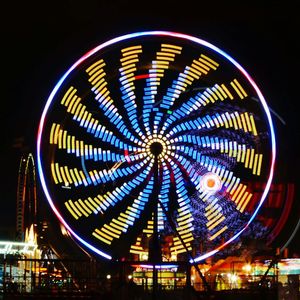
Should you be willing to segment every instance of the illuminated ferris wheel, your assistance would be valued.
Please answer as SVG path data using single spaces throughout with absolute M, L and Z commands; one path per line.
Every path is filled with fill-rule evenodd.
M 38 136 L 38 167 L 42 186 L 50 205 L 59 219 L 76 239 L 91 250 L 108 259 L 128 258 L 135 255 L 140 260 L 148 258 L 152 239 L 156 235 L 164 260 L 175 260 L 193 250 L 193 262 L 199 261 L 216 253 L 240 236 L 254 218 L 266 197 L 272 180 L 275 157 L 275 141 L 271 117 L 265 99 L 256 84 L 244 69 L 230 56 L 215 46 L 203 40 L 184 34 L 156 31 L 130 34 L 113 39 L 98 46 L 79 59 L 60 79 L 48 99 L 41 118 Z M 265 187 L 255 198 L 249 184 L 253 181 L 258 181 Z M 199 245 L 205 241 L 205 247 Z

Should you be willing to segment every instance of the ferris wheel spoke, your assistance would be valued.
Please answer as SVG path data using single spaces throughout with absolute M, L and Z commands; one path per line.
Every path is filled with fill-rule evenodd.
M 139 79 L 139 76 L 136 76 L 137 66 L 138 61 L 139 63 L 139 55 L 143 52 L 141 44 L 136 46 L 132 46 L 122 49 L 121 50 L 122 54 L 122 58 L 120 59 L 121 67 L 119 70 L 120 76 L 119 80 L 121 84 L 122 99 L 124 103 L 124 106 L 126 110 L 128 118 L 133 128 L 143 140 L 145 137 L 140 127 L 138 120 L 137 111 L 136 96 L 134 91 L 135 87 L 134 83 L 136 79 Z
M 84 200 L 79 199 L 75 201 L 69 200 L 65 203 L 67 208 L 75 219 L 77 219 L 83 216 L 88 217 L 93 213 L 98 214 L 98 212 L 104 213 L 109 208 L 114 206 L 118 203 L 123 201 L 124 197 L 128 196 L 132 191 L 146 180 L 148 175 L 151 170 L 153 163 L 149 162 L 149 164 L 133 179 L 123 183 L 120 187 L 116 187 L 112 192 L 109 191 L 103 195 L 99 194 L 93 198 L 89 197 Z M 72 207 L 75 212 L 71 213 Z
M 194 80 L 199 80 L 201 76 L 207 75 L 210 70 L 217 70 L 219 64 L 210 58 L 205 55 L 201 54 L 198 59 L 194 59 L 191 65 L 185 67 L 183 72 L 181 72 L 176 80 L 173 80 L 172 86 L 167 89 L 167 93 L 163 96 L 162 101 L 160 104 L 160 108 L 169 111 L 172 107 L 176 99 L 180 97 L 182 93 L 186 91 L 187 88 L 193 84 Z M 163 114 L 157 112 L 155 118 L 157 123 L 159 128 L 161 121 Z M 154 133 L 158 133 L 155 130 Z
M 206 218 L 206 227 L 209 233 L 208 234 L 208 239 L 211 241 L 215 239 L 227 230 L 228 228 L 226 224 L 223 222 L 227 220 L 223 212 L 221 205 L 219 204 L 218 197 L 215 197 L 211 196 L 208 201 L 207 199 L 207 204 L 205 207 L 205 212 L 204 214 Z
M 160 51 L 157 51 L 155 60 L 153 60 L 150 68 L 146 78 L 146 85 L 144 89 L 143 104 L 143 112 L 142 116 L 145 129 L 148 136 L 154 133 L 150 125 L 150 116 L 154 110 L 158 110 L 158 106 L 159 102 L 155 102 L 155 98 L 158 92 L 158 88 L 165 74 L 165 70 L 168 70 L 170 66 L 170 62 L 172 62 L 175 60 L 175 56 L 181 54 L 182 47 L 174 45 L 168 44 L 161 44 L 161 48 Z
M 114 146 L 119 148 L 124 154 L 120 154 L 110 150 L 104 150 L 91 144 L 87 144 L 82 140 L 77 139 L 76 136 L 68 134 L 68 131 L 62 129 L 62 125 L 55 123 L 53 123 L 51 127 L 49 142 L 50 145 L 57 145 L 60 150 L 66 150 L 68 154 L 73 154 L 77 157 L 82 157 L 86 160 L 90 160 L 108 162 L 130 161 L 134 161 L 144 156 L 142 152 L 142 148 L 138 148 L 124 143 L 116 139 L 111 138 L 110 142 L 115 142 Z
M 150 197 L 153 190 L 153 175 L 149 181 L 145 188 L 140 192 L 138 197 L 134 199 L 132 205 L 127 206 L 126 210 L 122 212 L 115 218 L 111 218 L 109 223 L 105 224 L 100 228 L 96 228 L 93 232 L 92 235 L 105 243 L 110 245 L 115 239 L 119 239 L 122 234 L 126 233 L 131 226 L 135 226 L 136 221 L 140 218 L 148 202 Z
M 122 116 L 119 114 L 118 109 L 114 104 L 113 100 L 110 96 L 110 91 L 107 86 L 108 83 L 105 79 L 106 73 L 103 68 L 106 65 L 103 59 L 102 59 L 89 66 L 86 70 L 89 76 L 89 81 L 92 86 L 91 90 L 95 95 L 95 100 L 99 103 L 99 107 L 107 118 L 111 125 L 112 126 L 121 133 L 124 138 L 128 139 L 136 144 L 141 144 L 140 137 L 137 138 L 127 127 L 124 121 Z
M 105 126 L 100 123 L 98 119 L 94 118 L 92 113 L 88 111 L 86 106 L 81 103 L 81 98 L 75 94 L 77 91 L 72 85 L 65 94 L 61 102 L 61 104 L 67 108 L 67 112 L 73 116 L 73 120 L 77 122 L 79 126 L 85 129 L 87 133 L 92 134 L 96 137 L 101 139 L 105 142 L 109 142 L 112 146 L 115 143 L 121 143 L 120 139 L 116 137 L 114 133 L 106 128 Z M 134 139 L 132 137 L 122 122 L 118 126 L 119 131 L 121 130 L 124 137 L 128 138 L 129 142 L 131 142 L 137 145 L 141 145 L 143 144 L 140 140 Z
M 208 136 L 186 135 L 181 135 L 170 141 L 170 143 L 176 145 L 176 148 L 182 151 L 187 152 L 185 151 L 193 152 L 195 149 L 185 145 L 192 145 L 197 146 L 197 150 L 202 151 L 202 152 L 206 149 L 211 149 L 213 155 L 214 154 L 219 153 L 225 155 L 229 158 L 233 158 L 237 163 L 241 163 L 246 169 L 250 169 L 253 175 L 260 176 L 263 158 L 263 154 L 259 153 L 255 153 L 255 149 L 249 145 L 249 147 L 245 144 L 240 144 L 235 141 L 229 140 L 225 138 L 212 137 Z M 196 156 L 198 154 L 194 153 L 192 155 Z
M 159 208 L 161 204 L 164 207 L 164 211 L 168 211 L 169 210 L 168 206 L 169 202 L 169 195 L 171 188 L 171 176 L 170 165 L 169 168 L 165 161 L 163 161 L 162 164 L 162 175 L 161 186 L 159 194 Z M 163 221 L 167 219 L 162 210 L 161 215 L 163 219 L 161 222 L 163 223 Z
M 249 112 L 241 113 L 236 111 L 232 113 L 226 112 L 221 114 L 217 113 L 210 115 L 206 115 L 202 117 L 197 117 L 196 119 L 192 120 L 185 121 L 173 127 L 167 135 L 169 139 L 170 138 L 177 134 L 183 133 L 187 131 L 194 130 L 210 130 L 218 128 L 223 128 L 227 129 L 232 128 L 237 131 L 240 130 L 248 134 L 255 136 L 257 136 L 257 131 L 256 126 L 253 115 L 248 113 Z
M 179 167 L 175 161 L 171 160 L 170 163 L 173 172 L 175 185 L 176 187 L 177 200 L 179 207 L 176 214 L 177 215 L 176 220 L 176 231 L 181 237 L 175 236 L 173 246 L 169 247 L 172 254 L 177 254 L 181 253 L 186 252 L 186 247 L 190 251 L 192 247 L 191 243 L 194 239 L 193 233 L 194 229 L 193 220 L 194 222 L 192 211 L 191 204 L 187 189 L 186 189 L 184 181 L 182 172 Z
M 55 184 L 62 184 L 65 186 L 70 187 L 73 185 L 76 187 L 83 185 L 85 186 L 102 184 L 114 181 L 127 176 L 133 174 L 145 166 L 150 159 L 149 157 L 140 162 L 134 162 L 136 163 L 129 166 L 121 168 L 120 166 L 126 161 L 115 163 L 110 169 L 94 170 L 96 169 L 87 171 L 85 167 L 81 169 L 76 168 L 70 168 L 66 165 L 62 166 L 58 163 L 52 163 L 51 166 L 52 176 Z
M 180 107 L 174 111 L 172 111 L 170 115 L 166 120 L 164 124 L 160 133 L 163 134 L 167 128 L 177 121 L 187 116 L 193 112 L 198 111 L 202 108 L 209 104 L 213 104 L 217 101 L 223 101 L 226 99 L 234 100 L 233 94 L 229 87 L 224 84 L 218 85 L 220 84 L 215 84 L 214 86 L 205 88 L 203 92 L 199 92 L 194 96 L 192 97 Z

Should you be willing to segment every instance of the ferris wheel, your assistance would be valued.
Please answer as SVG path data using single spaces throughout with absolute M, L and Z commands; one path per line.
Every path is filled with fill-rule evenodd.
M 179 33 L 160 31 L 149 31 L 130 34 L 115 38 L 100 45 L 84 55 L 63 75 L 49 96 L 41 117 L 37 143 L 38 169 L 43 189 L 51 207 L 59 219 L 73 236 L 92 251 L 108 259 L 116 259 L 134 257 L 139 261 L 149 258 L 152 238 L 156 235 L 163 258 L 168 261 L 177 260 L 188 252 L 194 252 L 193 263 L 213 255 L 238 238 L 253 220 L 265 199 L 271 184 L 275 159 L 275 141 L 273 125 L 267 103 L 258 87 L 244 68 L 225 52 L 202 39 Z M 255 198 L 249 184 L 254 181 L 264 186 Z
M 37 203 L 36 180 L 36 176 L 35 165 L 33 155 L 30 153 L 25 155 L 22 155 L 19 166 L 18 174 L 17 191 L 16 216 L 16 240 L 23 241 L 27 239 L 31 229 L 36 234 L 37 216 Z

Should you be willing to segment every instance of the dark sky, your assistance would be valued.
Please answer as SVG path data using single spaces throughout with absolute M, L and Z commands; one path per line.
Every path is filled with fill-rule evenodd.
M 274 116 L 278 143 L 278 162 L 276 167 L 275 182 L 295 182 L 298 187 L 299 153 L 299 128 L 298 124 L 299 88 L 300 19 L 296 15 L 297 9 L 286 1 L 270 1 L 271 5 L 262 3 L 256 4 L 250 0 L 248 5 L 225 1 L 164 1 L 136 1 L 92 0 L 79 1 L 64 0 L 60 1 L 11 1 L 1 8 L 0 28 L 1 47 L 1 109 L 1 162 L 0 199 L 1 203 L 0 220 L 0 227 L 14 226 L 17 176 L 21 150 L 15 147 L 17 138 L 24 138 L 24 147 L 35 153 L 35 140 L 40 116 L 47 98 L 57 81 L 74 62 L 89 50 L 108 39 L 127 33 L 148 30 L 168 30 L 186 33 L 206 40 L 227 52 L 241 64 L 255 80 L 265 97 L 270 107 L 284 120 L 285 124 Z M 299 211 L 292 214 L 294 219 L 299 218 Z

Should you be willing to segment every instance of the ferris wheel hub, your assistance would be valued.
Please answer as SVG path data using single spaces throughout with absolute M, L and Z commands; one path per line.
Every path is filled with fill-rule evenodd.
M 150 150 L 151 152 L 154 156 L 158 156 L 162 153 L 163 149 L 163 145 L 159 142 L 153 142 L 150 146 Z

